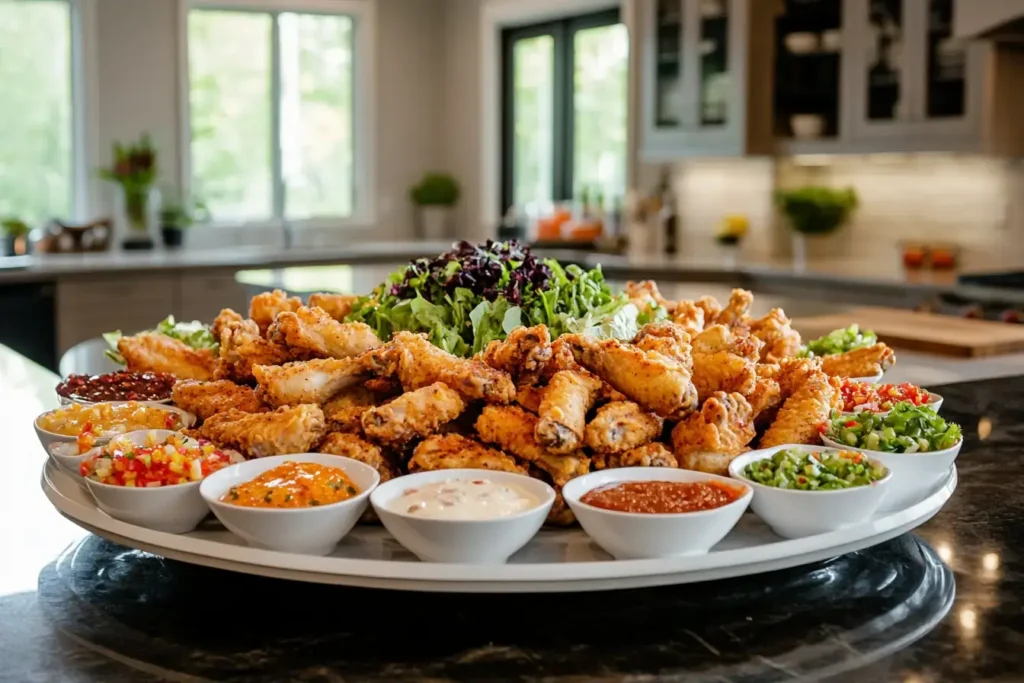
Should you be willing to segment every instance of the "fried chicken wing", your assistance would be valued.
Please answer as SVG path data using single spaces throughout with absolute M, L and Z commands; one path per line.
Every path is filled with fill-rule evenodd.
M 719 316 L 723 312 L 723 307 L 714 296 L 706 295 L 691 303 L 703 311 L 705 329 L 709 326 L 715 324 Z
M 777 368 L 772 377 L 779 383 L 781 399 L 785 401 L 794 391 L 811 377 L 821 372 L 821 360 L 817 358 L 786 358 L 780 360 L 777 365 L 759 366 L 759 373 L 763 369 Z
M 895 362 L 895 352 L 884 343 L 879 342 L 872 346 L 851 350 L 841 354 L 822 356 L 822 370 L 829 376 L 858 378 L 874 376 L 892 366 Z
M 669 417 L 684 414 L 697 405 L 697 392 L 692 381 L 690 368 L 667 356 L 655 351 L 645 351 L 632 345 L 625 344 L 613 339 L 598 340 L 582 335 L 566 335 L 567 340 L 577 361 L 613 387 L 635 402 L 664 417 Z
M 316 452 L 336 455 L 351 458 L 374 468 L 380 475 L 381 483 L 400 476 L 401 472 L 392 460 L 381 447 L 354 434 L 348 433 L 331 432 L 326 435 L 318 447 Z
M 823 372 L 815 372 L 795 388 L 793 392 L 783 403 L 774 422 L 770 426 L 761 439 L 759 447 L 764 448 L 785 444 L 815 444 L 819 442 L 819 428 L 829 418 L 836 396 L 836 388 Z
M 259 365 L 253 367 L 253 373 L 259 384 L 258 396 L 271 406 L 294 405 L 306 403 L 323 404 L 343 390 L 358 384 L 371 377 L 375 370 L 373 351 L 354 358 L 309 360 L 271 366 Z
M 580 452 L 578 453 L 561 455 L 547 454 L 530 463 L 531 465 L 546 472 L 555 486 L 559 489 L 572 479 L 589 473 L 591 464 L 589 457 Z
M 405 443 L 417 437 L 424 437 L 436 432 L 438 428 L 459 416 L 466 407 L 466 403 L 458 393 L 443 383 L 438 382 L 433 384 L 401 395 L 384 405 L 370 408 L 363 413 L 361 420 L 364 433 L 370 438 L 387 443 Z
M 517 386 L 532 385 L 538 381 L 541 372 L 551 359 L 553 354 L 549 332 L 546 326 L 539 325 L 532 327 L 520 327 L 513 329 L 505 340 L 492 340 L 482 353 L 482 360 L 490 367 L 508 374 L 512 377 Z
M 320 441 L 325 431 L 325 417 L 319 406 L 306 404 L 279 408 L 273 412 L 251 413 L 233 410 L 213 415 L 197 430 L 200 436 L 222 447 L 233 448 L 250 457 L 258 457 L 309 452 L 312 447 Z
M 552 341 L 551 345 L 552 355 L 550 359 L 541 370 L 540 376 L 539 380 L 541 384 L 546 384 L 556 374 L 561 371 L 568 370 L 577 370 L 582 368 L 576 361 L 570 346 L 564 337 L 559 337 Z
M 493 368 L 478 360 L 468 360 L 457 357 L 434 346 L 423 336 L 403 331 L 395 334 L 392 340 L 397 359 L 397 372 L 399 379 L 406 390 L 414 390 L 440 381 L 459 393 L 468 400 L 482 399 L 489 403 L 507 404 L 515 398 L 515 387 L 509 375 Z
M 671 318 L 673 322 L 684 330 L 692 337 L 704 330 L 705 326 L 705 309 L 694 302 L 690 301 L 681 301 L 678 304 Z
M 364 412 L 377 404 L 376 395 L 363 385 L 354 385 L 342 390 L 323 405 L 323 409 L 327 422 L 327 431 L 356 434 L 362 431 L 361 419 Z
M 303 305 L 299 297 L 288 297 L 287 293 L 276 288 L 271 292 L 264 292 L 253 297 L 250 302 L 249 316 L 259 327 L 261 334 L 265 334 L 269 327 L 280 313 L 287 311 L 294 311 Z
M 128 370 L 138 372 L 160 372 L 172 374 L 179 379 L 209 380 L 213 377 L 215 357 L 212 349 L 195 349 L 183 342 L 163 334 L 155 333 L 141 333 L 136 335 L 121 337 L 118 341 L 117 350 L 125 360 Z
M 731 327 L 743 324 L 747 317 L 753 302 L 753 295 L 750 291 L 736 288 L 732 290 L 729 300 L 725 308 L 714 319 L 713 323 Z
M 781 308 L 773 308 L 770 312 L 761 318 L 749 322 L 750 334 L 762 341 L 764 345 L 761 350 L 760 358 L 763 363 L 776 363 L 784 358 L 795 357 L 800 351 L 802 341 L 799 333 L 791 327 L 791 321 Z
M 539 443 L 553 453 L 560 454 L 572 453 L 580 448 L 583 439 L 587 413 L 593 405 L 602 386 L 602 382 L 592 375 L 584 371 L 567 370 L 557 373 L 543 390 L 542 397 L 538 410 L 539 419 L 534 432 Z
M 774 379 L 757 377 L 754 388 L 749 394 L 745 396 L 751 407 L 754 418 L 757 419 L 763 413 L 770 412 L 779 406 L 782 400 L 780 386 Z
M 292 360 L 291 355 L 285 347 L 262 338 L 258 325 L 253 320 L 238 320 L 228 319 L 221 325 L 219 338 L 220 348 L 213 375 L 218 379 L 225 379 L 240 383 L 250 383 L 255 381 L 252 368 L 256 365 L 279 365 Z
M 251 387 L 238 385 L 227 380 L 209 381 L 186 380 L 175 382 L 172 391 L 172 400 L 176 406 L 194 414 L 201 420 L 205 420 L 216 414 L 226 412 L 233 409 L 249 413 L 263 412 L 268 409 L 256 396 L 255 392 Z
M 330 317 L 339 322 L 344 322 L 344 318 L 348 316 L 355 304 L 359 299 L 358 295 L 353 295 L 326 293 L 314 293 L 309 296 L 308 303 L 309 308 L 317 307 L 323 309 Z
M 661 294 L 657 284 L 649 279 L 641 282 L 627 281 L 625 288 L 625 294 L 630 300 L 641 312 L 653 307 L 660 307 L 671 313 L 676 307 L 676 302 L 665 299 Z
M 727 476 L 729 463 L 737 456 L 748 449 L 748 445 L 755 436 L 751 406 L 740 393 L 716 392 L 705 401 L 699 412 L 695 412 L 675 426 L 671 435 L 674 454 L 681 468 Z
M 536 438 L 536 429 L 539 418 L 516 406 L 485 406 L 475 424 L 478 435 L 483 441 L 495 444 L 504 451 L 526 461 L 534 461 L 545 455 L 551 455 L 550 451 L 541 445 Z
M 760 356 L 761 342 L 755 338 L 733 335 L 726 326 L 715 324 L 693 338 L 692 348 L 694 383 L 701 401 L 719 391 L 740 393 L 746 395 L 751 393 L 755 387 L 757 362 Z
M 445 469 L 479 469 L 526 474 L 526 469 L 510 456 L 500 451 L 485 446 L 472 438 L 453 433 L 449 434 L 429 436 L 417 445 L 408 465 L 409 473 Z
M 555 500 L 549 513 L 544 524 L 550 526 L 565 527 L 571 526 L 577 522 L 574 514 L 571 509 L 565 501 L 560 487 L 555 487 L 556 495 Z M 530 472 L 531 476 L 536 476 L 538 472 L 535 470 Z M 546 479 L 538 476 L 536 478 Z
M 678 464 L 674 455 L 665 445 L 659 442 L 651 442 L 620 453 L 597 453 L 593 458 L 594 469 L 606 469 L 628 467 L 662 467 L 677 468 Z
M 229 327 L 242 325 L 245 319 L 238 313 L 231 308 L 222 309 L 211 325 L 210 330 L 215 339 L 219 340 L 223 331 Z
M 515 401 L 521 407 L 532 413 L 539 413 L 542 400 L 543 400 L 545 387 L 531 386 L 517 386 Z
M 293 312 L 286 311 L 279 314 L 267 332 L 268 338 L 287 347 L 294 353 L 300 353 L 315 357 L 332 358 L 346 358 L 355 356 L 380 346 L 381 342 L 369 326 L 362 322 L 344 323 L 336 321 L 324 309 L 300 307 Z
M 661 434 L 663 427 L 663 419 L 645 410 L 635 403 L 630 401 L 617 401 L 606 404 L 598 409 L 594 418 L 585 428 L 585 444 L 598 453 L 615 454 L 622 453 L 641 446 L 655 439 Z
M 632 342 L 643 351 L 655 351 L 675 360 L 690 368 L 693 364 L 690 335 L 682 326 L 666 321 L 647 324 L 641 329 Z

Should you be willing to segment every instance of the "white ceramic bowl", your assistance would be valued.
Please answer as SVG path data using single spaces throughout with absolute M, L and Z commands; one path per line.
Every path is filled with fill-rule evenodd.
M 62 443 L 77 443 L 77 436 L 67 436 L 44 430 L 38 426 L 39 419 L 48 414 L 67 407 L 66 405 L 60 408 L 42 413 L 32 422 L 37 436 L 44 449 L 50 452 L 51 444 Z M 197 417 L 193 414 L 171 405 L 148 403 L 145 404 L 159 410 L 177 413 L 182 417 L 183 428 L 190 428 L 195 422 Z M 113 436 L 96 438 L 95 445 L 103 445 L 109 442 Z M 115 404 L 121 404 L 129 402 L 111 402 Z
M 82 480 L 96 501 L 99 508 L 115 519 L 139 526 L 169 533 L 186 533 L 194 529 L 210 511 L 200 494 L 201 481 L 158 487 L 126 487 L 101 483 L 87 477 Z M 140 430 L 117 436 L 138 446 L 145 446 L 151 434 L 156 439 L 162 440 L 175 433 L 171 430 Z M 241 461 L 241 456 L 236 454 L 236 460 Z M 98 452 L 102 448 L 95 448 L 92 452 Z
M 808 491 L 782 489 L 764 485 L 746 478 L 742 472 L 749 463 L 772 457 L 778 451 L 791 449 L 803 453 L 827 451 L 823 446 L 793 445 L 782 445 L 746 453 L 734 459 L 729 468 L 730 476 L 753 487 L 754 493 L 751 507 L 778 535 L 787 538 L 797 538 L 829 532 L 867 522 L 880 507 L 895 477 L 891 471 L 882 479 L 871 485 L 836 490 Z
M 860 452 L 885 465 L 893 474 L 892 484 L 881 509 L 887 511 L 901 509 L 920 501 L 937 485 L 943 480 L 953 465 L 962 447 L 963 439 L 954 446 L 948 449 L 923 453 L 889 453 L 845 446 L 823 435 L 822 440 L 827 446 Z
M 855 382 L 872 383 L 880 383 L 884 375 L 884 370 L 875 375 L 864 377 L 855 377 L 847 378 L 851 381 Z
M 926 405 L 931 408 L 936 412 L 938 412 L 943 402 L 943 397 L 933 392 L 929 392 L 930 396 L 930 400 Z M 878 411 L 873 413 L 880 416 L 888 415 L 889 411 Z M 857 414 L 858 411 L 844 411 L 843 414 L 852 416 Z
M 804 54 L 811 53 L 817 50 L 819 46 L 819 38 L 817 34 L 809 32 L 795 32 L 785 36 L 784 43 L 788 51 L 793 54 Z
M 572 480 L 563 487 L 563 496 L 587 534 L 606 551 L 617 559 L 661 558 L 706 553 L 732 530 L 750 503 L 753 495 L 752 486 L 715 475 L 680 469 L 639 467 L 599 470 Z M 591 490 L 608 485 L 639 481 L 705 482 L 717 481 L 743 489 L 743 494 L 736 501 L 716 509 L 685 513 L 661 514 L 631 513 L 607 510 L 583 503 L 579 499 Z
M 74 399 L 65 397 L 58 394 L 58 400 L 62 407 L 63 406 L 74 404 L 89 405 L 93 405 L 98 402 L 91 401 L 83 399 Z M 171 398 L 152 401 L 138 401 L 141 403 L 160 405 L 169 405 L 173 402 Z
M 61 467 L 75 477 L 81 477 L 80 470 L 80 465 L 90 457 L 101 452 L 102 446 L 95 447 L 82 454 L 78 454 L 78 448 L 76 443 L 72 442 L 55 442 L 50 445 L 48 449 L 49 453 L 57 463 Z
M 200 493 L 205 502 L 225 527 L 245 540 L 250 547 L 293 553 L 316 555 L 329 555 L 341 540 L 351 529 L 366 509 L 370 495 L 380 481 L 379 474 L 374 468 L 350 458 L 330 454 L 304 453 L 266 457 L 248 461 L 212 474 L 201 482 Z M 314 463 L 336 467 L 344 470 L 361 492 L 355 496 L 339 502 L 312 507 L 294 508 L 261 508 L 240 506 L 222 502 L 220 498 L 234 486 L 248 482 L 259 475 L 288 461 Z
M 474 469 L 449 469 L 417 473 L 393 479 L 379 486 L 370 497 L 373 507 L 384 526 L 400 543 L 423 561 L 432 562 L 482 564 L 501 564 L 530 541 L 543 524 L 555 499 L 555 490 L 541 480 L 514 473 Z M 476 479 L 485 478 L 497 483 L 518 486 L 541 501 L 536 507 L 510 516 L 484 520 L 456 520 L 423 518 L 388 509 L 388 504 L 407 490 L 421 485 L 455 479 Z

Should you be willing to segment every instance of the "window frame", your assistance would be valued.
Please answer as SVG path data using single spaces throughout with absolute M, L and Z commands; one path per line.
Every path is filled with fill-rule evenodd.
M 376 100 L 375 81 L 376 4 L 371 0 L 184 0 L 179 3 L 178 28 L 180 134 L 179 151 L 181 160 L 179 184 L 184 196 L 190 195 L 192 184 L 191 82 L 189 68 L 188 15 L 193 10 L 215 10 L 267 14 L 272 17 L 271 74 L 271 178 L 272 214 L 265 219 L 249 220 L 225 220 L 212 223 L 212 227 L 282 228 L 287 225 L 314 228 L 365 227 L 376 222 L 375 128 L 373 115 Z M 350 17 L 353 24 L 353 76 L 352 80 L 353 124 L 353 208 L 351 215 L 312 216 L 302 219 L 288 219 L 285 214 L 285 192 L 281 153 L 279 27 L 275 17 L 283 13 L 313 14 Z
M 606 9 L 541 22 L 502 28 L 500 38 L 500 147 L 501 153 L 499 215 L 504 215 L 514 204 L 514 76 L 514 49 L 516 41 L 547 35 L 553 38 L 553 46 L 552 179 L 552 200 L 557 202 L 573 199 L 575 147 L 575 36 L 578 31 L 624 23 L 620 7 Z

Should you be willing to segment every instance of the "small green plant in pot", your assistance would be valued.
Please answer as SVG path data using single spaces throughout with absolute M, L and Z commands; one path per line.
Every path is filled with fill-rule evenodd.
M 3 238 L 0 247 L 0 256 L 9 256 L 16 255 L 19 251 L 24 254 L 28 247 L 25 243 L 30 232 L 29 226 L 24 222 L 18 219 L 11 217 L 3 220 L 0 224 L 0 232 Z M 21 249 L 19 250 L 16 245 L 21 243 Z
M 838 189 L 821 186 L 807 186 L 799 189 L 776 192 L 776 202 L 782 212 L 786 217 L 793 231 L 793 257 L 798 270 L 806 267 L 806 236 L 824 236 L 833 233 L 845 223 L 858 205 L 858 196 L 852 188 Z
M 204 222 L 210 217 L 204 204 L 196 199 L 184 202 L 166 201 L 160 211 L 161 222 L 161 232 L 164 245 L 169 248 L 176 248 L 182 246 L 186 230 L 198 222 Z
M 458 182 L 451 174 L 440 172 L 427 172 L 419 182 L 410 189 L 410 199 L 417 208 L 417 216 L 420 236 L 430 239 L 438 239 L 450 236 L 451 210 L 458 202 L 461 190 Z

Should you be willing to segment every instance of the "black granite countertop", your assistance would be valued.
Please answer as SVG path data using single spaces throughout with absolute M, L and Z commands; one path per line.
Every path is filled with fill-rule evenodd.
M 291 583 L 186 565 L 115 545 L 82 531 L 50 508 L 37 482 L 43 458 L 30 426 L 32 416 L 53 404 L 53 376 L 0 348 L 0 396 L 5 404 L 5 432 L 16 438 L 5 451 L 8 479 L 0 510 L 0 681 L 367 681 L 454 680 L 764 682 L 800 680 L 936 683 L 943 681 L 1019 681 L 1024 663 L 1024 555 L 1021 550 L 1024 497 L 1019 492 L 1024 384 L 1016 378 L 934 387 L 945 396 L 944 415 L 964 425 L 967 440 L 959 459 L 960 485 L 947 506 L 923 528 L 879 546 L 804 567 L 751 577 L 684 586 L 588 594 L 498 596 L 400 593 Z

